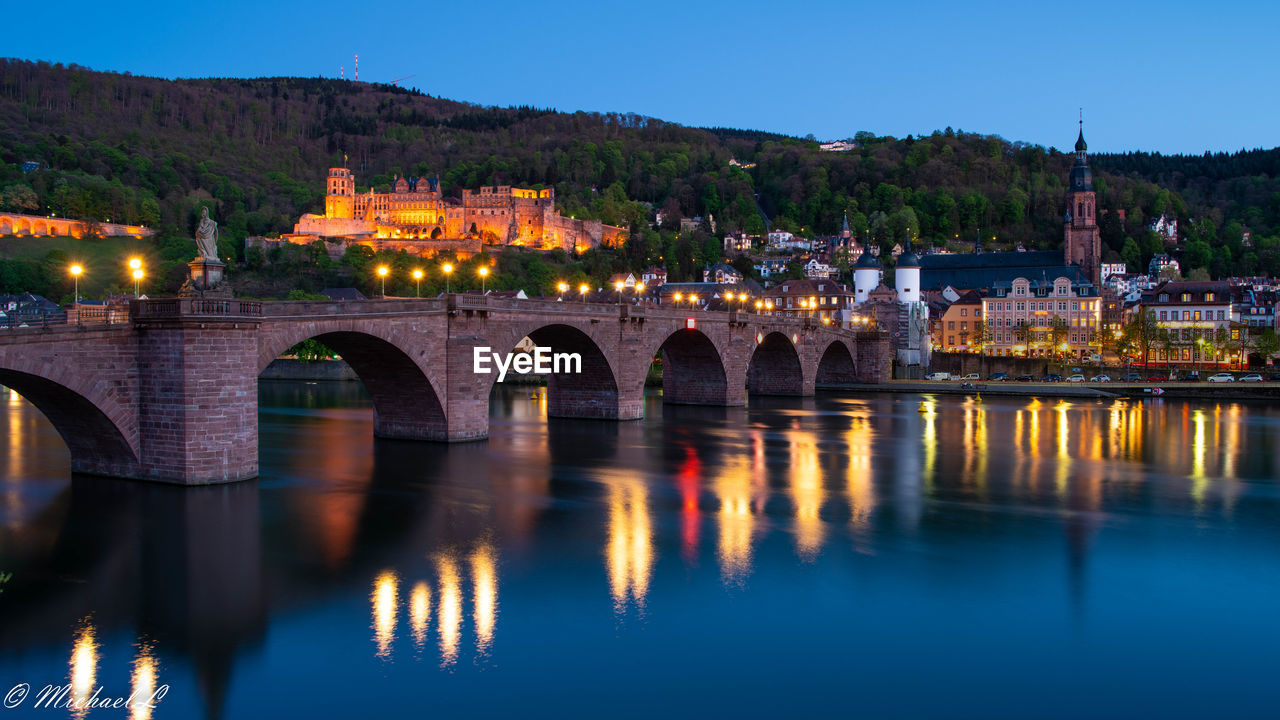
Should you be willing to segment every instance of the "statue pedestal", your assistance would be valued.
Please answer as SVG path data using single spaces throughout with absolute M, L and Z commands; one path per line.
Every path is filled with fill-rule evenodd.
M 224 271 L 226 267 L 225 263 L 201 257 L 189 262 L 189 276 L 178 294 L 182 297 L 231 297 L 230 289 L 223 286 Z

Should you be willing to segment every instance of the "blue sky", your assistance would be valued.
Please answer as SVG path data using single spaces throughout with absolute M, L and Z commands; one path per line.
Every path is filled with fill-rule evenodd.
M 1091 151 L 1145 150 L 1188 153 L 1280 146 L 1280 93 L 1274 92 L 1280 58 L 1273 50 L 1280 3 L 1150 1 L 1057 3 L 1009 2 L 754 2 L 653 1 L 644 3 L 455 1 L 423 3 L 248 2 L 129 4 L 67 0 L 11 3 L 2 55 L 167 77 L 318 75 L 352 74 L 353 55 L 359 52 L 361 80 L 386 81 L 413 74 L 404 84 L 438 96 L 484 104 L 632 112 L 691 125 L 753 128 L 828 139 L 847 137 L 860 130 L 899 136 L 949 127 L 1064 148 L 1074 143 L 1077 108 L 1083 107 Z

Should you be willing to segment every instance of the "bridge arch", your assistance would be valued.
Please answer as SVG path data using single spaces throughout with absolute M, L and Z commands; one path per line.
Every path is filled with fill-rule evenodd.
M 651 358 L 660 353 L 662 362 L 663 399 L 666 403 L 705 405 L 729 405 L 735 396 L 730 391 L 727 369 L 723 352 L 710 337 L 699 330 L 687 327 L 672 332 L 662 339 L 656 350 L 648 353 L 646 357 Z M 645 366 L 646 373 L 649 365 L 646 361 Z
M 521 327 L 494 343 L 493 352 L 503 353 L 510 352 L 526 336 L 538 347 L 549 348 L 552 354 L 564 353 L 575 354 L 581 358 L 580 373 L 576 365 L 572 368 L 562 367 L 562 372 L 553 372 L 547 375 L 547 416 L 552 417 L 564 417 L 598 419 L 627 419 L 635 417 L 639 408 L 632 408 L 623 400 L 618 375 L 613 364 L 602 348 L 603 343 L 593 336 L 594 326 L 580 327 L 571 321 L 546 323 Z M 496 369 L 488 387 L 490 393 L 498 380 Z
M 365 386 L 373 404 L 375 436 L 401 439 L 448 440 L 448 424 L 441 389 L 431 376 L 414 358 L 424 356 L 425 350 L 415 353 L 415 343 L 372 326 L 357 330 L 341 327 L 327 328 L 309 324 L 281 332 L 267 333 L 260 340 L 258 370 L 259 376 L 274 359 L 294 345 L 305 340 L 314 339 L 335 351 L 353 370 Z
M 831 385 L 853 383 L 857 377 L 855 360 L 846 342 L 840 339 L 835 339 L 828 344 L 820 359 L 816 370 L 815 381 L 816 385 Z
M 8 217 L 4 217 L 0 216 L 0 236 L 7 236 L 13 234 L 13 228 L 11 219 Z
M 13 235 L 29 235 L 31 227 L 30 222 L 27 218 L 22 218 L 20 217 L 15 220 L 13 227 Z
M 24 370 L 0 368 L 0 384 L 12 390 L 35 406 L 50 422 L 69 448 L 72 472 L 121 477 L 142 477 L 132 412 L 115 397 L 106 395 L 69 377 L 62 377 L 56 372 L 41 372 L 31 367 Z
M 761 339 L 751 357 L 747 372 L 747 388 L 750 393 L 761 395 L 804 395 L 804 375 L 800 357 L 792 340 L 781 332 L 775 331 L 767 334 Z
M 39 236 L 44 236 L 49 234 L 46 221 L 38 220 L 32 224 L 32 235 Z

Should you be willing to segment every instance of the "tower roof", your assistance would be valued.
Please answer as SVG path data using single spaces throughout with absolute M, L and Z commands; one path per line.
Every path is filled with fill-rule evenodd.
M 1082 125 L 1079 132 L 1078 138 L 1075 144 L 1075 148 L 1076 152 L 1083 152 L 1087 151 L 1087 144 L 1083 138 Z
M 901 254 L 897 261 L 897 268 L 919 268 L 920 266 L 919 257 L 911 250 L 909 249 Z
M 855 269 L 863 269 L 867 268 L 876 269 L 880 269 L 882 266 L 879 260 L 873 256 L 869 249 L 865 249 L 855 265 Z

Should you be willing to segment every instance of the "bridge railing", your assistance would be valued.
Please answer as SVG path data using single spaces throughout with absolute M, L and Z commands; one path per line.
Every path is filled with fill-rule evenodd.
M 257 301 L 217 298 L 166 298 L 162 299 L 132 300 L 130 304 L 130 314 L 135 321 L 162 320 L 184 318 L 252 319 L 262 318 L 263 313 L 263 302 Z

